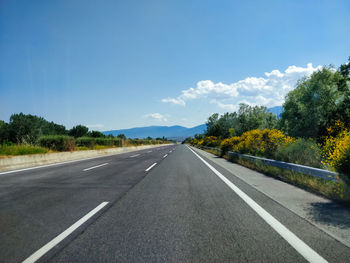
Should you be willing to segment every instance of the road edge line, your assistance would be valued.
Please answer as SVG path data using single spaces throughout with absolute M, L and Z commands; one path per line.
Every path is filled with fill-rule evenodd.
M 300 254 L 308 261 L 314 263 L 325 263 L 328 262 L 315 251 L 304 242 L 300 239 L 292 232 L 275 218 L 264 209 L 251 198 L 241 190 L 229 180 L 212 166 L 194 151 L 190 147 L 186 147 L 194 154 L 206 165 L 227 185 L 246 203 L 268 224 L 283 238 Z

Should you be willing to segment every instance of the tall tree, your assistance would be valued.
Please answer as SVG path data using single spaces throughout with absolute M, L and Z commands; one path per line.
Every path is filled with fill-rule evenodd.
M 76 126 L 75 126 L 71 129 L 69 131 L 69 135 L 74 137 L 76 138 L 86 136 L 88 133 L 88 127 L 82 125 L 78 125 Z
M 0 121 L 0 144 L 1 144 L 9 140 L 9 131 L 8 124 L 5 122 L 1 120 Z
M 214 136 L 223 138 L 227 138 L 236 135 L 240 135 L 245 132 L 250 130 L 257 129 L 263 129 L 267 128 L 272 129 L 277 127 L 277 116 L 274 114 L 268 111 L 266 107 L 260 106 L 254 106 L 254 107 L 244 104 L 240 104 L 239 107 L 238 113 L 235 112 L 231 113 L 226 113 L 220 116 L 216 113 L 210 116 L 206 123 L 207 127 L 206 136 Z
M 344 82 L 344 76 L 339 72 L 330 67 L 324 67 L 323 69 L 313 73 L 309 78 L 305 78 L 299 81 L 296 88 L 287 94 L 282 115 L 281 121 L 283 129 L 291 136 L 298 137 L 319 139 L 327 133 L 327 128 L 334 124 L 335 120 L 339 120 L 347 122 L 350 120 L 349 85 L 347 80 L 343 86 L 340 84 Z
M 102 138 L 106 136 L 102 133 L 98 131 L 91 131 L 87 133 L 87 136 L 95 138 Z

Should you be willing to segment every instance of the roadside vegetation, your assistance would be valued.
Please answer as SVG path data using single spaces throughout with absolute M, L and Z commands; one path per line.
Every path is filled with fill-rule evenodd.
M 216 113 L 209 117 L 206 124 L 207 128 L 206 133 L 197 135 L 193 138 L 187 138 L 184 142 L 197 146 L 204 146 L 220 148 L 222 156 L 226 156 L 228 151 L 251 155 L 339 172 L 340 176 L 340 181 L 336 183 L 295 173 L 277 168 L 267 166 L 262 163 L 249 161 L 237 158 L 232 160 L 248 167 L 296 184 L 329 197 L 333 198 L 350 200 L 350 87 L 350 57 L 349 62 L 342 65 L 337 69 L 330 66 L 313 73 L 310 77 L 299 80 L 295 89 L 288 93 L 283 104 L 283 112 L 280 118 L 268 111 L 266 107 L 240 104 L 237 112 L 227 113 L 220 115 Z
M 65 126 L 46 121 L 44 118 L 28 114 L 19 113 L 11 115 L 9 123 L 0 120 L 0 156 L 10 156 L 30 154 L 36 154 L 54 152 L 84 150 L 99 150 L 116 147 L 133 146 L 170 143 L 166 138 L 160 138 L 154 139 L 150 138 L 144 139 L 127 139 L 125 135 L 119 134 L 118 136 L 106 135 L 98 131 L 89 131 L 88 127 L 79 124 L 68 131 Z

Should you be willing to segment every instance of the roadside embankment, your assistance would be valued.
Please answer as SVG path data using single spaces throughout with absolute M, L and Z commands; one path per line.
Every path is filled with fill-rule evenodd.
M 240 179 L 296 214 L 310 223 L 316 226 L 350 248 L 350 211 L 349 207 L 341 203 L 333 201 L 305 190 L 296 185 L 291 184 L 285 181 L 275 179 L 275 178 L 230 161 L 224 158 L 217 158 L 217 153 L 193 147 L 192 149 L 214 163 L 227 170 Z
M 350 186 L 348 178 L 340 174 L 326 170 L 289 163 L 282 162 L 264 158 L 232 152 L 223 153 L 221 149 L 212 147 L 198 146 L 197 147 L 213 154 L 224 158 L 230 161 L 262 173 L 276 178 L 283 181 L 294 185 L 316 194 L 318 194 L 330 199 L 350 204 Z
M 165 146 L 170 144 L 165 144 L 161 145 L 157 144 L 158 145 L 148 145 L 138 146 L 122 147 L 97 150 L 76 151 L 68 152 L 49 153 L 41 154 L 26 155 L 16 156 L 6 156 L 0 157 L 0 172 L 4 172 L 13 170 L 45 165 L 64 162 L 84 159 L 117 154 L 134 151 L 157 147 Z

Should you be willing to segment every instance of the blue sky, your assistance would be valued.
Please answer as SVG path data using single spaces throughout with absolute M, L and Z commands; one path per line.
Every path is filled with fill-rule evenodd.
M 210 114 L 235 110 L 240 102 L 270 106 L 281 105 L 285 94 L 294 87 L 296 80 L 302 76 L 309 75 L 323 65 L 339 65 L 345 62 L 350 54 L 350 1 L 325 0 L 235 1 L 179 1 L 140 1 L 38 0 L 34 1 L 0 0 L 0 119 L 8 121 L 11 114 L 21 112 L 38 115 L 55 122 L 71 127 L 78 124 L 88 125 L 91 129 L 104 130 L 153 125 L 181 125 L 189 127 L 204 123 Z

